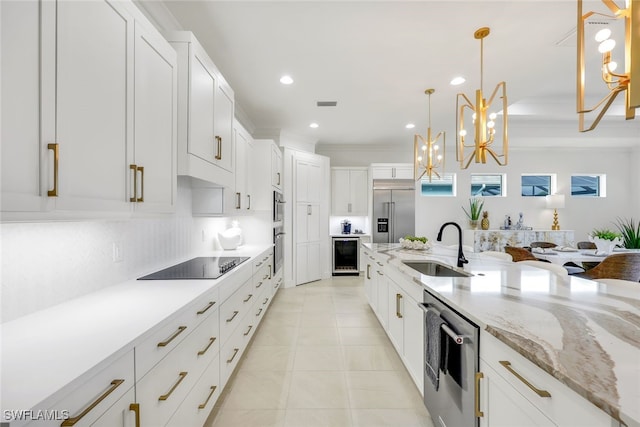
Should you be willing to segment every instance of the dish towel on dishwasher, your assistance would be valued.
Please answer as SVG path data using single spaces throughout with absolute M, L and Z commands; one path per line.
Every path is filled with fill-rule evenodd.
M 432 310 L 426 310 L 426 352 L 425 356 L 426 372 L 436 391 L 439 389 L 439 375 L 442 359 L 442 353 L 441 326 L 446 323 L 437 313 Z

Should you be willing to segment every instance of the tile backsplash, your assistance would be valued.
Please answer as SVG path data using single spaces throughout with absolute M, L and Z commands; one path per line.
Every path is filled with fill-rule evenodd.
M 191 216 L 191 194 L 188 182 L 179 180 L 177 213 L 168 217 L 104 221 L 46 222 L 34 223 L 0 223 L 2 292 L 1 305 L 1 319 L 3 323 L 65 301 L 145 274 L 214 249 L 218 249 L 217 232 L 225 229 L 230 225 L 232 218 L 195 218 Z M 241 217 L 240 221 L 246 243 L 268 243 L 271 224 L 258 213 L 252 217 Z M 114 263 L 114 245 L 122 260 Z

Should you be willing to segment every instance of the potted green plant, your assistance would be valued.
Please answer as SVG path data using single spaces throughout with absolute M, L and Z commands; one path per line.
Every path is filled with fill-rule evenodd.
M 469 220 L 470 225 L 472 229 L 476 229 L 481 215 L 484 204 L 484 202 L 481 198 L 473 197 L 469 199 L 469 207 L 468 211 L 464 206 L 462 208 Z
M 594 229 L 588 236 L 589 240 L 595 244 L 597 248 L 596 251 L 597 254 L 609 254 L 613 251 L 614 247 L 623 243 L 622 236 L 618 233 L 606 228 L 601 229 Z
M 618 218 L 616 224 L 617 227 L 621 235 L 625 248 L 630 249 L 640 249 L 640 222 L 636 223 L 634 219 L 626 219 Z

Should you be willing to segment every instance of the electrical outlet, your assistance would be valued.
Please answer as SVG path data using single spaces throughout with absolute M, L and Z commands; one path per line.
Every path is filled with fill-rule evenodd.
M 112 247 L 112 258 L 114 263 L 118 263 L 123 261 L 123 254 L 122 243 L 120 242 L 113 242 Z

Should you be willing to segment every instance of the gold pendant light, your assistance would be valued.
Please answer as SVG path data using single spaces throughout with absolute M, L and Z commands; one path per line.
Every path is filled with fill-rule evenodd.
M 433 139 L 431 128 L 431 96 L 435 91 L 435 89 L 426 89 L 424 93 L 428 95 L 428 125 L 426 138 L 419 134 L 414 135 L 414 178 L 416 181 L 422 178 L 426 174 L 429 178 L 429 182 L 433 181 L 431 176 L 435 175 L 439 178 L 443 178 L 438 172 L 438 168 L 442 174 L 444 170 L 445 140 L 445 132 L 441 131 Z M 442 135 L 442 149 L 436 144 Z
M 458 93 L 456 100 L 456 114 L 457 132 L 456 143 L 457 147 L 456 156 L 462 169 L 467 169 L 473 159 L 477 163 L 487 163 L 487 153 L 502 167 L 508 163 L 508 138 L 506 82 L 498 83 L 488 101 L 484 98 L 483 91 L 483 39 L 489 35 L 491 28 L 483 27 L 474 32 L 474 38 L 480 40 L 480 89 L 476 90 L 474 104 L 464 93 Z M 473 143 L 466 143 L 468 132 L 465 126 L 465 114 L 471 114 L 473 129 Z M 499 93 L 501 101 L 502 117 L 497 116 L 499 111 L 490 111 L 494 99 Z M 500 134 L 496 132 L 498 120 L 502 120 L 502 130 Z

